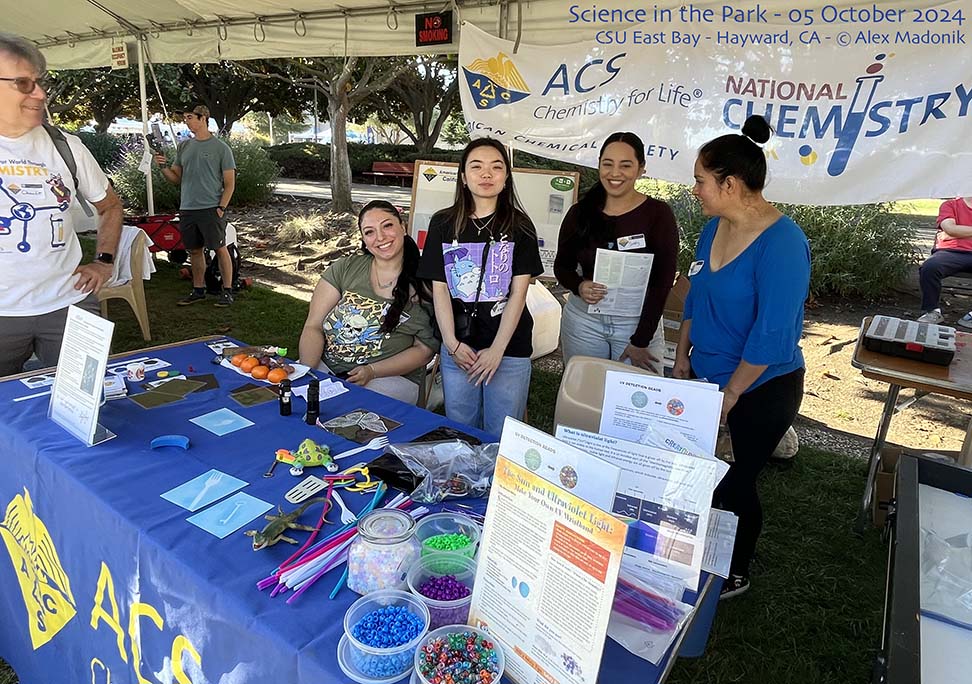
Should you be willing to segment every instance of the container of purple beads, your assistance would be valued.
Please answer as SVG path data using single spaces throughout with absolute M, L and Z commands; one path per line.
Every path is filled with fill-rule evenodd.
M 343 671 L 352 679 L 358 682 L 378 682 L 389 684 L 407 676 L 413 664 L 414 652 L 428 632 L 429 610 L 423 602 L 411 594 L 396 590 L 379 590 L 361 598 L 351 605 L 344 617 L 344 634 L 338 646 L 338 661 Z
M 411 681 L 420 684 L 441 684 L 448 681 L 457 684 L 499 684 L 505 668 L 505 657 L 501 646 L 486 632 L 467 625 L 447 625 L 428 633 L 422 641 L 414 655 L 414 671 Z
M 411 566 L 407 576 L 408 589 L 427 606 L 430 616 L 430 630 L 445 625 L 464 624 L 468 617 L 476 571 L 476 562 L 472 558 L 451 553 L 431 553 L 420 558 Z

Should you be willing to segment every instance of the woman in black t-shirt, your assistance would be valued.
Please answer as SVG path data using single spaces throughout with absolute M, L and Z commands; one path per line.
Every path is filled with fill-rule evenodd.
M 500 142 L 491 138 L 480 138 L 468 144 L 462 155 L 454 205 L 432 216 L 417 276 L 431 280 L 435 313 L 442 338 L 441 359 L 446 416 L 499 437 L 505 417 L 523 418 L 531 373 L 532 334 L 533 320 L 526 308 L 526 294 L 531 278 L 543 272 L 534 225 L 516 202 L 508 155 Z

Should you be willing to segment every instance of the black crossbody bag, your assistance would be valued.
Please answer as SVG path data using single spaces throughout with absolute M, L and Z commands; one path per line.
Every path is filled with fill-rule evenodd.
M 465 342 L 472 337 L 474 333 L 476 321 L 478 317 L 478 305 L 480 298 L 482 285 L 484 280 L 486 263 L 489 251 L 492 242 L 491 240 L 486 243 L 483 251 L 480 276 L 477 288 L 475 301 L 470 309 L 467 303 L 463 302 L 453 307 L 454 321 L 454 325 L 456 337 L 460 342 Z

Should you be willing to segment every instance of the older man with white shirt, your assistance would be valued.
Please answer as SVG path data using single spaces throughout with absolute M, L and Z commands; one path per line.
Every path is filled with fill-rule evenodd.
M 96 312 L 98 306 L 96 293 L 111 277 L 122 223 L 122 205 L 96 161 L 76 136 L 62 133 L 76 164 L 76 179 L 43 122 L 46 95 L 42 78 L 46 70 L 46 60 L 33 43 L 14 35 L 0 33 L 0 376 L 18 372 L 34 352 L 45 366 L 57 364 L 68 307 L 74 303 Z M 99 220 L 97 255 L 91 263 L 82 264 L 82 252 L 69 211 L 79 194 L 97 209 Z

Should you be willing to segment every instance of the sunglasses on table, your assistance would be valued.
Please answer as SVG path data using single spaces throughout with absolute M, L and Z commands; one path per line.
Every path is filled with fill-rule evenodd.
M 31 94 L 37 86 L 46 91 L 49 85 L 49 81 L 45 78 L 36 79 L 28 77 L 0 77 L 0 81 L 9 81 L 14 83 L 18 91 L 23 94 Z

